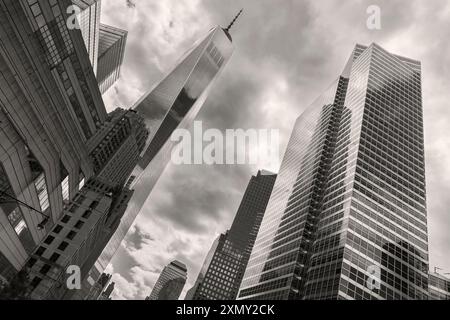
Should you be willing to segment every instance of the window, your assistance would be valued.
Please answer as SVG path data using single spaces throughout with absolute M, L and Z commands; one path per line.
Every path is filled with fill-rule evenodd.
M 41 278 L 37 277 L 36 277 L 31 281 L 30 286 L 34 289 L 39 285 L 42 280 Z
M 53 233 L 58 234 L 60 233 L 63 228 L 61 225 L 58 225 L 54 228 Z
M 30 268 L 32 268 L 37 261 L 38 260 L 34 258 L 30 258 L 27 263 L 27 266 Z
M 64 201 L 68 201 L 69 199 L 69 176 L 66 176 L 62 182 L 61 184 L 62 188 L 62 197 Z
M 67 234 L 66 238 L 71 239 L 69 240 L 73 240 L 75 237 L 77 233 L 75 231 L 71 231 Z
M 99 202 L 100 201 L 94 200 L 96 201 L 93 201 L 89 207 L 89 208 L 94 209 L 98 206 Z
M 78 221 L 75 225 L 74 227 L 77 229 L 81 229 L 84 224 L 84 222 L 82 221 Z
M 64 223 L 65 223 L 69 222 L 71 217 L 69 215 L 65 215 L 62 219 L 61 221 Z
M 85 178 L 83 173 L 80 173 L 79 189 L 80 190 L 82 189 L 85 183 Z
M 56 263 L 60 256 L 61 255 L 57 253 L 53 253 L 49 260 L 52 262 L 55 262 Z
M 41 246 L 41 247 L 38 248 L 35 253 L 37 256 L 40 256 L 45 252 L 46 248 Z
M 12 212 L 7 215 L 9 221 L 15 232 L 19 238 L 27 253 L 31 253 L 34 249 L 36 245 L 28 228 L 27 224 L 24 219 L 23 215 L 19 207 L 16 207 Z
M 68 244 L 67 242 L 63 241 L 58 247 L 59 250 L 63 251 L 67 248 Z
M 41 208 L 42 211 L 46 211 L 49 207 L 49 203 L 48 196 L 47 187 L 44 173 L 41 173 L 34 182 L 36 190 L 39 200 Z
M 70 212 L 74 213 L 79 207 L 79 205 L 75 204 L 73 204 L 69 210 Z
M 48 245 L 52 243 L 55 238 L 56 237 L 50 236 L 48 236 L 44 241 L 44 243 Z
M 51 268 L 51 266 L 46 264 L 47 265 L 45 265 L 41 268 L 39 272 L 44 275 L 46 275 Z
M 91 216 L 92 212 L 89 208 L 88 210 L 86 210 L 82 216 L 82 218 L 87 219 Z

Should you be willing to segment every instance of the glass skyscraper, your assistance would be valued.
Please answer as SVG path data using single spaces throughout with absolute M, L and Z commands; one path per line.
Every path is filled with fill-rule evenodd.
M 421 64 L 417 61 L 389 53 L 375 43 L 368 47 L 357 45 L 341 75 L 297 120 L 292 134 L 240 288 L 239 299 L 428 299 L 428 248 L 421 80 Z
M 450 278 L 440 274 L 436 273 L 430 273 L 429 276 L 429 294 L 430 300 L 450 300 Z
M 259 229 L 276 178 L 276 174 L 262 170 L 256 176 L 252 176 L 239 207 L 230 230 L 223 234 L 215 241 L 210 252 L 207 256 L 201 270 L 193 287 L 186 296 L 186 300 L 235 300 L 242 280 L 243 275 Z
M 127 31 L 107 25 L 101 23 L 99 33 L 99 50 L 97 74 L 97 80 L 99 84 L 100 90 L 103 94 L 117 81 L 120 76 L 120 71 L 124 56 L 127 36 Z
M 155 284 L 151 293 L 145 300 L 177 300 L 179 297 L 184 287 L 187 277 L 187 269 L 185 265 L 181 262 L 175 260 L 168 265 L 164 268 Z
M 165 78 L 139 100 L 133 108 L 143 118 L 146 126 L 150 133 L 145 144 L 144 150 L 140 156 L 138 164 L 131 175 L 127 185 L 134 190 L 133 196 L 116 232 L 106 247 L 96 264 L 97 269 L 102 272 L 109 263 L 144 204 L 163 171 L 170 160 L 171 152 L 177 144 L 169 139 L 175 129 L 189 127 L 203 105 L 215 80 L 232 55 L 233 49 L 231 37 L 227 30 L 220 27 L 215 27 L 207 35 L 193 46 L 182 58 L 173 70 L 169 72 Z
M 97 74 L 97 70 L 99 53 L 99 38 L 100 26 L 101 4 L 101 0 L 72 0 L 73 5 L 77 6 L 81 11 L 77 17 L 80 29 L 93 69 L 94 73 Z
M 51 1 L 28 1 L 6 0 L 0 2 L 0 141 L 0 199 L 0 282 L 8 282 L 23 267 L 35 248 L 47 235 L 63 213 L 63 208 L 79 191 L 81 182 L 87 181 L 94 173 L 88 151 L 88 143 L 108 116 L 79 30 L 70 30 L 67 26 L 68 17 L 66 9 L 73 3 L 69 0 Z M 29 208 L 34 208 L 48 215 L 48 222 L 42 224 L 44 217 Z M 27 205 L 22 205 L 10 199 L 17 199 Z M 5 198 L 4 193 L 10 196 Z

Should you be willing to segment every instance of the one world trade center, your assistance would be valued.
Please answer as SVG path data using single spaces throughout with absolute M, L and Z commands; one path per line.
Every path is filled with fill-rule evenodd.
M 132 197 L 118 227 L 95 264 L 96 272 L 103 272 L 111 260 L 144 204 L 169 161 L 172 151 L 177 143 L 170 139 L 174 130 L 189 128 L 206 100 L 214 82 L 231 57 L 234 49 L 229 31 L 236 19 L 225 29 L 219 26 L 211 29 L 207 35 L 194 44 L 192 48 L 187 52 L 170 72 L 154 88 L 149 91 L 137 102 L 133 108 L 144 120 L 146 126 L 150 133 L 143 151 L 140 156 L 139 161 L 129 179 L 127 185 L 133 192 Z

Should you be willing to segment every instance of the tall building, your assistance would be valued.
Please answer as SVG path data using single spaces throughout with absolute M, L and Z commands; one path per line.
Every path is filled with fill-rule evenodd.
M 97 77 L 99 87 L 102 95 L 120 78 L 120 71 L 124 56 L 127 35 L 127 31 L 115 27 L 100 23 L 101 11 L 101 0 L 72 0 L 73 5 L 78 7 L 79 12 L 76 16 L 79 28 L 81 32 L 89 58 L 91 62 L 94 73 Z M 72 24 L 75 25 L 75 19 L 68 19 L 68 25 Z M 69 10 L 73 15 L 76 11 Z
M 73 3 L 69 0 L 53 1 L 29 1 L 5 0 L 0 3 L 0 144 L 0 212 L 0 280 L 9 282 L 14 274 L 23 267 L 35 248 L 47 235 L 61 218 L 64 207 L 73 199 L 84 183 L 95 174 L 89 154 L 88 143 L 106 119 L 107 115 L 98 86 L 80 31 L 69 29 L 66 24 L 69 18 L 66 9 Z
M 123 186 L 138 162 L 140 153 L 143 151 L 149 132 L 145 125 L 142 117 L 137 114 L 135 110 L 126 110 L 118 108 L 109 113 L 107 119 L 97 133 L 91 140 L 88 145 L 91 159 L 93 160 L 94 171 L 96 178 L 112 186 Z
M 72 0 L 73 5 L 77 6 L 81 12 L 77 15 L 78 23 L 93 69 L 94 73 L 97 74 L 97 69 L 99 53 L 99 42 L 100 26 L 101 4 L 101 0 Z M 73 23 L 75 21 L 69 21 L 69 23 Z
M 111 282 L 105 290 L 100 296 L 98 300 L 111 300 L 111 297 L 110 297 L 115 288 L 115 282 Z
M 430 300 L 450 300 L 450 278 L 447 277 L 443 275 L 436 273 L 429 273 L 429 296 Z
M 428 295 L 428 253 L 423 124 L 420 62 L 390 53 L 373 43 L 368 48 L 357 44 L 341 76 L 298 118 L 293 131 L 240 288 L 239 299 L 426 299 Z
M 164 268 L 155 284 L 151 293 L 145 300 L 178 300 L 181 293 L 185 284 L 187 277 L 187 269 L 185 265 L 181 262 L 175 260 L 168 265 Z
M 110 282 L 113 275 L 109 274 L 103 273 L 99 278 L 94 285 L 90 286 L 86 286 L 86 283 L 83 284 L 81 290 L 79 290 L 78 294 L 82 294 L 83 295 L 78 298 L 77 296 L 77 299 L 89 300 L 95 300 L 99 299 L 102 293 L 102 292 Z
M 195 44 L 182 58 L 163 80 L 141 98 L 132 109 L 139 115 L 144 118 L 144 122 L 150 133 L 145 144 L 144 150 L 141 154 L 138 162 L 126 185 L 135 192 L 117 230 L 97 262 L 98 270 L 104 270 L 111 260 L 144 204 L 169 161 L 173 148 L 178 144 L 170 139 L 172 133 L 179 128 L 189 128 L 205 101 L 215 81 L 233 53 L 232 39 L 229 30 L 231 25 L 225 29 L 219 27 L 213 28 L 206 36 Z
M 98 81 L 101 93 L 104 94 L 118 79 L 120 75 L 121 66 L 123 62 L 127 37 L 127 31 L 107 25 L 101 23 L 99 31 L 99 53 L 98 58 L 97 81 Z
M 214 243 L 212 249 L 206 258 L 202 268 L 192 289 L 185 297 L 189 300 L 235 300 L 237 296 L 244 272 L 246 267 L 268 202 L 276 179 L 276 174 L 264 171 L 259 171 L 257 175 L 252 177 L 248 185 L 230 230 L 220 236 Z
M 28 272 L 30 280 L 29 293 L 30 298 L 36 300 L 48 299 L 53 300 L 70 298 L 77 292 L 66 285 L 73 272 L 69 272 L 71 266 L 79 266 L 81 279 L 85 278 L 87 273 L 92 267 L 93 262 L 89 259 L 102 234 L 102 229 L 111 215 L 121 191 L 116 190 L 101 182 L 91 178 L 63 212 L 63 216 L 51 231 L 32 254 L 27 263 Z M 98 293 L 102 292 L 103 286 Z
M 203 282 L 203 280 L 208 270 L 212 260 L 219 245 L 219 243 L 223 243 L 224 242 L 226 238 L 226 234 L 221 234 L 216 238 L 206 256 L 202 266 L 193 287 L 187 291 L 186 295 L 185 296 L 185 300 L 194 300 L 194 297 L 199 289 L 199 287 Z

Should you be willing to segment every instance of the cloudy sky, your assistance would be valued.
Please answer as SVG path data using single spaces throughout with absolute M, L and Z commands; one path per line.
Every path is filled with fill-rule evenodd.
M 118 106 L 128 108 L 146 91 L 159 81 L 189 47 L 212 27 L 218 24 L 226 26 L 241 7 L 245 12 L 232 31 L 235 47 L 234 55 L 215 86 L 197 119 L 202 120 L 204 127 L 223 129 L 273 128 L 281 130 L 281 150 L 284 150 L 296 117 L 338 76 L 356 43 L 368 45 L 374 41 L 391 52 L 420 60 L 423 68 L 423 92 L 426 142 L 427 188 L 429 223 L 430 267 L 438 266 L 450 273 L 450 136 L 448 132 L 450 117 L 448 98 L 450 94 L 450 2 L 446 0 L 391 0 L 387 1 L 339 0 L 131 0 L 102 0 L 102 22 L 129 30 L 126 54 L 121 79 L 107 94 L 106 103 L 111 110 Z M 229 166 L 173 165 L 169 164 L 109 268 L 117 285 L 113 299 L 142 299 L 149 294 L 162 268 L 174 258 L 186 262 L 189 272 L 184 294 L 192 285 L 214 238 L 229 227 L 250 177 L 265 164 L 250 166 L 241 165 Z M 374 4 L 381 8 L 381 30 L 369 30 L 366 25 L 368 7 Z M 278 170 L 277 165 L 265 169 Z

